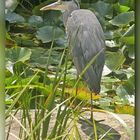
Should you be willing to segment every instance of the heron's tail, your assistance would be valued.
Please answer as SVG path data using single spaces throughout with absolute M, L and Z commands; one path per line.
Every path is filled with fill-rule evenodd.
M 99 72 L 99 68 L 97 71 L 93 66 L 90 66 L 87 70 L 83 76 L 83 78 L 87 84 L 90 90 L 91 91 L 97 94 L 100 92 L 100 91 L 101 86 L 100 88 L 101 79 L 102 72 L 101 68 Z

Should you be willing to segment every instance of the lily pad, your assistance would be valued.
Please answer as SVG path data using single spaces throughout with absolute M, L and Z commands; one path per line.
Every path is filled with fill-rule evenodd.
M 113 11 L 111 4 L 103 2 L 104 1 L 98 1 L 98 2 L 93 4 L 93 8 L 102 16 L 112 17 L 112 9 Z
M 20 15 L 13 12 L 14 13 L 10 13 L 6 14 L 5 18 L 6 18 L 7 21 L 9 21 L 9 23 L 18 23 L 25 22 L 25 21 L 24 17 Z
M 41 16 L 32 15 L 29 19 L 28 22 L 33 26 L 38 26 L 42 24 L 43 22 L 43 20 Z
M 110 20 L 110 23 L 117 26 L 120 26 L 128 24 L 132 21 L 134 21 L 134 11 L 129 11 L 131 12 L 125 12 L 118 15 L 113 18 L 115 19 Z
M 119 52 L 108 52 L 110 51 L 106 52 L 106 64 L 109 69 L 113 71 L 119 69 L 121 67 L 125 60 L 125 58 L 122 52 L 118 51 Z
M 22 48 L 16 47 L 17 48 L 7 49 L 6 50 L 6 60 L 14 63 L 19 62 L 24 62 L 30 59 L 31 54 L 31 50 L 26 48 Z
M 47 43 L 53 41 L 51 40 L 56 40 L 62 38 L 60 37 L 64 37 L 64 31 L 58 27 L 49 26 L 45 26 L 40 28 L 39 29 L 37 32 L 37 33 L 36 37 L 42 41 L 43 43 Z

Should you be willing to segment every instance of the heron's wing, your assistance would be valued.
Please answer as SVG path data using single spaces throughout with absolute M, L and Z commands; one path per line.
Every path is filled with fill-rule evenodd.
M 105 47 L 104 38 L 103 32 L 99 22 L 92 12 L 89 12 L 89 10 L 84 10 L 83 12 L 79 12 L 82 10 L 76 10 L 77 12 L 72 13 L 72 15 L 68 21 L 67 24 L 67 30 L 68 38 L 72 47 L 72 54 L 74 63 L 77 70 L 79 74 L 81 73 L 91 60 L 92 59 L 98 55 L 98 56 L 91 66 L 90 65 L 85 73 L 84 72 L 83 78 L 86 82 L 91 90 L 94 92 L 99 93 L 100 91 L 100 85 L 101 77 L 105 59 L 104 50 Z M 84 17 L 85 12 L 87 12 L 85 16 Z

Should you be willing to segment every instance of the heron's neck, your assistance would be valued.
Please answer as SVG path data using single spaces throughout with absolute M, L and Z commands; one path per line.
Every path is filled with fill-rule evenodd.
M 68 18 L 70 15 L 72 11 L 64 11 L 63 10 L 62 15 L 64 25 L 65 27 L 68 19 Z
M 67 21 L 73 11 L 76 10 L 80 9 L 80 7 L 78 6 L 72 6 L 68 7 L 68 9 L 64 11 L 62 11 L 62 14 L 64 26 L 66 26 Z

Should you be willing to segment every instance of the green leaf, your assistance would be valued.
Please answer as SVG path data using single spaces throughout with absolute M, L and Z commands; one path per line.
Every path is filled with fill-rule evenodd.
M 105 97 L 107 98 L 102 98 L 99 100 L 100 106 L 100 107 L 105 109 L 106 107 L 106 109 L 111 106 L 112 99 L 109 97 Z
M 105 34 L 104 35 L 106 40 L 109 39 L 113 39 L 114 37 L 114 32 L 112 31 L 107 31 L 103 33 Z
M 8 32 L 6 32 L 6 47 L 9 48 L 17 46 L 16 42 L 14 41 L 16 40 L 13 40 Z
M 128 37 L 123 37 L 122 36 L 121 41 L 125 43 L 125 44 L 134 45 L 135 40 L 134 36 L 130 36 Z
M 93 4 L 93 8 L 102 16 L 112 17 L 112 9 L 113 11 L 111 4 L 103 2 L 104 1 L 98 1 L 98 2 Z
M 105 83 L 115 83 L 120 82 L 120 80 L 116 78 L 104 77 L 102 77 L 102 82 Z
M 6 14 L 6 16 L 5 17 L 8 22 L 9 20 L 9 23 L 18 23 L 25 22 L 24 16 L 23 18 L 21 15 L 20 15 L 13 12 L 14 13 L 10 13 Z
M 135 25 L 133 23 L 133 25 L 129 27 L 127 31 L 123 34 L 123 37 L 130 36 L 134 35 L 135 29 Z
M 134 21 L 134 11 L 130 11 L 132 12 L 128 12 L 122 13 L 114 17 L 114 19 L 110 20 L 110 23 L 117 26 L 121 26 L 127 24 L 128 24 L 132 21 Z
M 29 82 L 32 77 L 33 76 L 28 76 L 27 78 L 23 78 L 20 80 L 20 84 L 19 84 L 20 86 L 22 82 L 23 85 L 25 85 Z M 39 80 L 40 76 L 36 76 L 31 83 L 37 83 Z M 17 84 L 18 86 L 18 83 Z
M 124 55 L 119 51 L 117 52 L 108 52 L 110 51 L 106 52 L 106 63 L 107 67 L 113 71 L 119 69 L 122 65 L 124 63 L 125 59 Z
M 29 22 L 31 26 L 37 26 L 42 24 L 43 22 L 43 20 L 41 16 L 32 15 L 29 19 L 28 22 Z
M 135 79 L 134 75 L 132 76 L 127 80 L 123 86 L 129 95 L 134 95 L 135 93 L 135 87 L 134 82 L 135 84 Z
M 133 25 L 128 28 L 128 29 L 123 35 L 121 39 L 121 41 L 128 45 L 134 45 L 135 39 L 134 33 L 135 27 L 134 23 Z
M 40 28 L 39 29 L 37 32 L 37 33 L 36 37 L 42 41 L 43 43 L 47 43 L 52 41 L 54 37 L 54 40 L 56 40 L 64 36 L 64 31 L 61 29 L 57 27 L 49 26 L 45 26 Z
M 128 48 L 128 55 L 131 59 L 135 59 L 135 54 L 134 45 L 129 45 Z
M 119 95 L 121 97 L 125 98 L 126 95 L 134 95 L 135 93 L 134 89 L 135 91 L 135 84 L 134 86 L 135 81 L 134 76 L 135 75 L 131 76 L 128 80 L 124 82 L 125 83 L 117 87 L 116 91 L 117 95 Z
M 126 12 L 131 8 L 126 6 L 120 5 L 120 11 L 121 13 Z
M 135 4 L 134 5 L 134 0 L 119 0 L 119 3 L 122 5 L 127 6 L 131 8 L 134 8 Z
M 125 95 L 128 95 L 128 93 L 125 88 L 121 85 L 117 87 L 116 91 L 117 95 L 118 95 L 122 98 L 125 98 Z
M 119 4 L 121 3 L 117 3 L 114 5 L 114 9 L 119 12 L 122 13 L 127 12 L 130 8 L 130 7 L 122 5 Z
M 26 48 L 22 48 L 16 47 L 18 48 L 7 49 L 6 52 L 6 60 L 9 61 L 14 62 L 12 63 L 20 62 L 18 61 L 24 62 L 30 59 L 31 54 L 31 50 Z
M 46 49 L 38 47 L 39 48 L 31 49 L 32 54 L 30 60 L 30 64 L 34 66 L 35 66 L 44 67 L 42 68 L 46 67 L 47 61 L 48 61 L 49 51 Z M 58 64 L 61 57 L 61 53 L 57 51 L 55 51 L 53 50 L 52 54 L 51 54 L 49 63 L 51 66 L 51 64 L 55 65 Z

